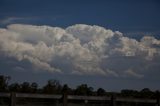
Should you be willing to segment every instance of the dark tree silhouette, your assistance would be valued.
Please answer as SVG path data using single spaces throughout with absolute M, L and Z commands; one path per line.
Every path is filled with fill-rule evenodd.
M 8 87 L 7 89 L 8 85 L 8 81 L 11 79 L 9 78 L 11 77 L 7 76 L 0 75 L 0 91 L 7 91 Z
M 99 88 L 97 91 L 97 95 L 100 96 L 104 96 L 106 92 L 103 88 Z
M 20 92 L 21 87 L 18 83 L 14 83 L 9 86 L 9 91 L 14 92 Z
M 67 86 L 69 85 L 65 84 L 62 89 L 62 92 L 68 92 L 69 87 Z
M 26 93 L 32 92 L 31 91 L 30 83 L 28 82 L 24 82 L 21 84 L 21 88 L 20 91 Z
M 38 89 L 38 84 L 35 82 L 34 81 L 31 85 L 31 91 L 32 93 L 36 93 Z
M 141 90 L 140 93 L 141 97 L 152 98 L 154 94 L 153 93 L 149 88 L 145 88 Z
M 48 80 L 47 86 L 46 84 L 43 88 L 43 92 L 45 93 L 52 94 L 56 94 L 61 93 L 62 88 L 58 80 Z
M 97 91 L 93 91 L 93 88 L 88 86 L 87 84 L 82 84 L 76 87 L 78 88 L 75 89 L 69 88 L 67 84 L 65 84 L 62 86 L 58 80 L 53 80 L 55 79 L 49 80 L 48 80 L 47 84 L 42 88 L 38 88 L 38 84 L 35 82 L 31 83 L 31 84 L 28 82 L 23 82 L 22 84 L 16 83 L 11 84 L 9 85 L 8 83 L 10 79 L 10 77 L 6 76 L 0 75 L 0 92 L 14 92 L 31 93 L 39 93 L 56 94 L 63 94 L 65 93 L 73 95 L 94 95 L 103 96 L 107 95 L 110 96 L 114 94 L 117 96 L 126 97 L 150 98 L 158 98 L 160 94 L 159 91 L 154 91 L 156 92 L 151 91 L 149 88 L 145 88 L 140 91 L 127 89 L 122 89 L 120 93 L 112 92 L 107 92 L 102 88 L 97 89 Z
M 93 93 L 93 88 L 92 87 L 88 87 L 88 85 L 87 84 L 83 84 L 79 86 L 78 86 L 75 91 L 75 94 L 78 95 L 92 95 Z
M 122 90 L 121 91 L 121 96 L 130 97 L 134 97 L 138 96 L 138 91 L 134 90 L 126 89 Z

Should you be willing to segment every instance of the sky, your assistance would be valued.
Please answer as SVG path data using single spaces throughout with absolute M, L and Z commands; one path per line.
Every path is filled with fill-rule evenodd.
M 0 0 L 0 74 L 10 76 L 12 78 L 11 82 L 22 82 L 26 81 L 39 83 L 40 87 L 46 83 L 48 79 L 58 79 L 62 84 L 66 83 L 70 86 L 74 88 L 78 85 L 85 83 L 95 88 L 103 88 L 107 91 L 119 91 L 122 89 L 133 89 L 140 90 L 144 88 L 149 88 L 152 90 L 159 90 L 160 88 L 159 82 L 160 82 L 160 24 L 160 0 Z

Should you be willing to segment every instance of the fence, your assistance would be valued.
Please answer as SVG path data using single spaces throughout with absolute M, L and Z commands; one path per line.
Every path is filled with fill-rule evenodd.
M 101 106 L 119 106 L 118 104 L 124 103 L 128 102 L 127 103 L 131 102 L 132 103 L 139 104 L 137 103 L 142 103 L 149 104 L 145 106 L 160 106 L 160 100 L 159 98 L 155 99 L 147 99 L 131 98 L 124 98 L 112 96 L 111 97 L 107 96 L 85 96 L 69 95 L 65 94 L 61 95 L 56 95 L 40 94 L 34 94 L 18 93 L 0 93 L 0 98 L 8 98 L 9 100 L 9 106 L 16 106 L 17 100 L 18 98 L 22 98 L 39 99 L 50 99 L 55 100 L 55 101 L 54 105 L 51 106 L 57 105 L 55 106 L 60 106 L 58 105 L 61 101 L 61 105 L 64 106 L 70 106 L 69 102 L 72 101 L 82 101 L 85 105 L 86 106 L 87 106 L 88 103 L 92 101 L 93 102 L 98 102 L 98 103 L 102 102 L 105 103 Z M 134 106 L 136 105 L 131 105 Z M 75 106 L 74 104 L 73 106 Z M 80 104 L 79 106 L 81 106 Z M 100 106 L 99 104 L 98 106 Z M 141 104 L 140 106 L 142 106 Z

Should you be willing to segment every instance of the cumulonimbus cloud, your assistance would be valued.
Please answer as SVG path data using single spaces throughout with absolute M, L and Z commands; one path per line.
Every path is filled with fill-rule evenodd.
M 45 26 L 40 26 L 17 24 L 12 24 L 7 26 L 7 28 L 0 28 L 0 47 L 1 55 L 6 55 L 4 56 L 15 58 L 19 61 L 26 60 L 30 62 L 33 66 L 34 70 L 42 70 L 51 72 L 66 73 L 68 74 L 93 75 L 97 74 L 102 75 L 111 75 L 116 77 L 121 76 L 128 75 L 136 77 L 142 77 L 144 69 L 142 69 L 137 65 L 135 65 L 137 61 L 146 65 L 151 63 L 155 58 L 160 56 L 160 40 L 157 39 L 151 36 L 144 36 L 139 42 L 135 39 L 124 37 L 122 33 L 118 31 L 113 32 L 113 31 L 99 26 L 95 26 L 80 24 L 75 25 L 64 28 Z M 125 71 L 127 70 L 133 70 L 131 71 Z M 137 74 L 140 72 L 142 74 Z

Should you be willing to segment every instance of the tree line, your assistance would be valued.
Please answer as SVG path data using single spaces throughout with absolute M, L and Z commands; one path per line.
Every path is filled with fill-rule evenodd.
M 95 96 L 110 96 L 114 94 L 114 95 L 122 97 L 128 97 L 145 98 L 157 98 L 157 95 L 159 98 L 159 92 L 158 90 L 154 91 L 152 91 L 148 88 L 145 88 L 139 91 L 136 90 L 126 89 L 121 90 L 121 92 L 108 92 L 104 89 L 103 88 L 99 88 L 96 90 L 94 90 L 94 88 L 89 86 L 86 84 L 82 84 L 78 86 L 74 89 L 70 88 L 67 84 L 62 85 L 59 81 L 54 79 L 48 80 L 46 84 L 42 87 L 40 88 L 38 84 L 35 82 L 31 83 L 27 82 L 24 82 L 20 84 L 19 83 L 15 83 L 9 84 L 9 82 L 11 78 L 8 76 L 0 75 L 0 92 L 12 92 L 29 93 L 33 93 L 56 94 L 61 94 L 65 92 L 67 92 L 67 94 L 74 95 L 78 95 Z

